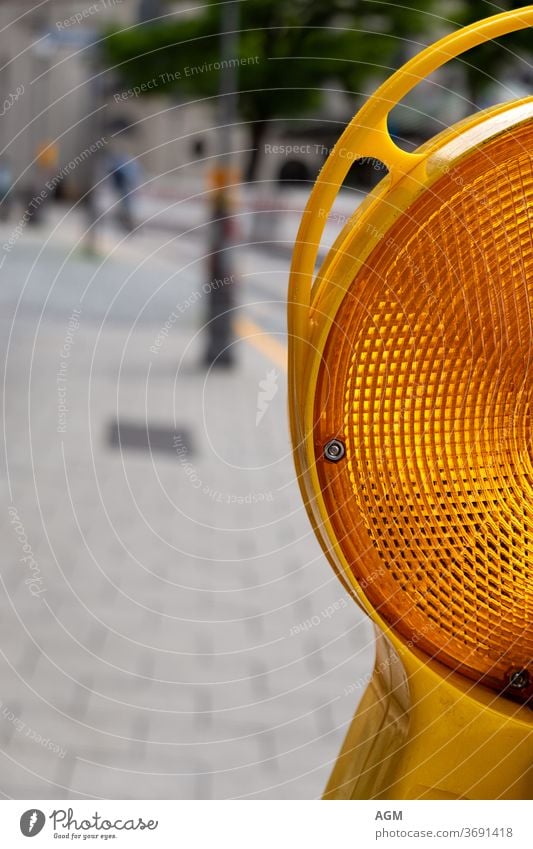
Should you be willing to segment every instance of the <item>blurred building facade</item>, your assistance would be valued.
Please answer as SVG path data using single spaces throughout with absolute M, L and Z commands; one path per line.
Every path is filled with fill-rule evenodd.
M 106 147 L 119 146 L 134 157 L 142 151 L 140 165 L 147 173 L 163 175 L 180 165 L 199 158 L 198 151 L 204 148 L 209 156 L 209 128 L 214 122 L 214 107 L 171 99 L 166 95 L 147 98 L 128 93 L 116 72 L 102 73 L 97 44 L 110 25 L 133 26 L 150 7 L 131 0 L 54 0 L 36 7 L 32 0 L 4 0 L 0 6 L 0 29 L 2 36 L 0 55 L 0 107 L 3 111 L 0 132 L 0 156 L 9 166 L 15 181 L 14 192 L 24 192 L 38 181 L 38 150 L 52 142 L 56 163 L 53 170 L 64 177 L 62 189 L 74 197 L 85 189 L 87 168 L 71 167 L 86 150 L 103 138 Z

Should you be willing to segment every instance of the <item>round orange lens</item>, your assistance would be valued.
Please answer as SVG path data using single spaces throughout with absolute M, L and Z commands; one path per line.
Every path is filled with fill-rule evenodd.
M 326 508 L 348 564 L 374 608 L 411 644 L 467 675 L 504 691 L 512 678 L 515 688 L 526 685 L 533 655 L 531 563 L 533 556 L 532 479 L 530 413 L 533 349 L 533 125 L 526 122 L 469 153 L 428 188 L 381 238 L 344 298 L 330 330 L 319 375 L 315 405 L 316 460 Z M 342 443 L 339 460 L 323 453 L 332 438 Z

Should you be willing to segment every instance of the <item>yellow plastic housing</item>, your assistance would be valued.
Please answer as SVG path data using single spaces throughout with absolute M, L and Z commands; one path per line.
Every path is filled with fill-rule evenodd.
M 414 202 L 381 239 L 355 277 L 336 314 L 325 346 L 316 388 L 315 455 L 321 491 L 336 539 L 340 540 L 353 576 L 361 583 L 372 606 L 408 640 L 416 640 L 420 649 L 501 692 L 507 688 L 509 670 L 528 669 L 533 657 L 533 586 L 528 574 L 533 549 L 532 480 L 530 413 L 533 343 L 531 308 L 533 304 L 533 156 L 533 121 L 509 130 L 463 157 Z M 335 435 L 346 445 L 346 458 L 338 464 L 323 459 L 323 446 Z M 517 695 L 531 695 L 525 687 Z
M 303 218 L 294 254 L 289 294 L 289 354 L 291 427 L 299 482 L 313 525 L 335 569 L 387 638 L 389 657 L 400 657 L 404 677 L 397 680 L 379 667 L 327 789 L 327 798 L 446 798 L 523 797 L 531 793 L 532 717 L 529 708 L 509 701 L 530 701 L 533 651 L 531 561 L 532 543 L 531 391 L 533 256 L 533 99 L 504 105 L 450 128 L 412 155 L 398 150 L 387 133 L 386 118 L 393 105 L 420 79 L 453 56 L 489 38 L 533 24 L 533 7 L 493 17 L 450 36 L 411 61 L 375 94 L 344 133 L 319 177 Z M 313 282 L 315 261 L 323 225 L 347 169 L 346 149 L 385 161 L 390 174 L 344 227 Z M 328 461 L 323 451 L 331 439 L 340 440 L 346 452 L 338 462 Z M 479 761 L 495 765 L 482 775 Z

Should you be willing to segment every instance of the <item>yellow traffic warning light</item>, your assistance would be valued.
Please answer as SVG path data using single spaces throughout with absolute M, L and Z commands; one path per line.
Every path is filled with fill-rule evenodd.
M 507 103 L 478 114 L 438 135 L 411 154 L 399 149 L 388 134 L 387 114 L 422 78 L 467 49 L 533 23 L 533 5 L 487 19 L 446 37 L 411 60 L 375 93 L 348 126 L 321 172 L 303 216 L 294 251 L 289 290 L 289 375 L 292 439 L 300 485 L 313 526 L 338 575 L 380 628 L 376 669 L 330 781 L 326 798 L 529 798 L 533 788 L 533 648 L 531 563 L 533 554 L 531 407 L 533 352 L 533 98 Z M 324 224 L 350 165 L 361 157 L 373 157 L 385 163 L 389 173 L 345 225 L 314 278 L 314 268 Z

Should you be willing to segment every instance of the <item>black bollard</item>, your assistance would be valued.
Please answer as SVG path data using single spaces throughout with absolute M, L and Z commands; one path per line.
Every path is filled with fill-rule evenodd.
M 209 367 L 232 367 L 235 363 L 233 325 L 235 294 L 232 256 L 234 241 L 234 223 L 230 214 L 229 193 L 225 186 L 217 190 L 214 195 L 210 228 L 210 239 L 208 264 L 209 272 L 209 280 L 205 286 L 207 305 L 206 325 L 207 347 L 205 357 L 205 365 Z

